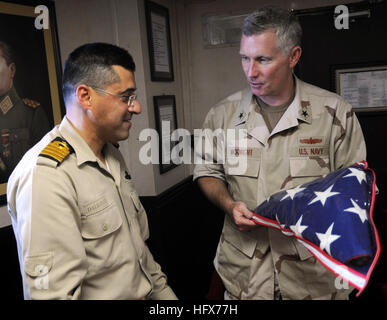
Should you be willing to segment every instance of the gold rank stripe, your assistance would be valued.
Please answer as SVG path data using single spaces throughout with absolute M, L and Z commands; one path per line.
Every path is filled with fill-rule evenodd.
M 41 156 L 54 160 L 59 163 L 61 163 L 69 154 L 73 152 L 73 149 L 68 145 L 66 141 L 65 141 L 60 138 L 57 138 L 51 142 L 41 151 L 40 156 Z
M 57 149 L 56 146 L 49 145 L 41 152 L 50 155 L 56 155 L 64 158 L 66 156 L 70 153 L 69 152 L 68 148 L 64 149 Z
M 62 155 L 58 153 L 49 151 L 50 150 L 45 150 L 41 152 L 41 155 L 46 155 L 51 157 L 60 162 L 62 162 L 66 155 Z

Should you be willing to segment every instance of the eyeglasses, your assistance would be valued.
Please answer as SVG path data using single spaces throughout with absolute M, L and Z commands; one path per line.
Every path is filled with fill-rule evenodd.
M 112 93 L 99 88 L 92 87 L 94 90 L 102 93 L 107 94 L 118 97 L 120 98 L 122 102 L 126 103 L 128 106 L 129 107 L 133 104 L 134 100 L 138 99 L 136 94 L 130 95 L 120 95 L 114 94 Z

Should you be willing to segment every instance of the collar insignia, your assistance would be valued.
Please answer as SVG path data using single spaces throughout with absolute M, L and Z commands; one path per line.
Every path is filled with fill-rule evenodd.
M 13 106 L 13 104 L 11 98 L 7 95 L 0 103 L 0 108 L 4 116 Z

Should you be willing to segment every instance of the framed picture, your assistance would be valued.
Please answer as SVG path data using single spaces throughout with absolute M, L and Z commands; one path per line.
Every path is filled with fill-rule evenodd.
M 230 14 L 221 14 L 219 15 L 209 14 L 202 16 L 202 29 L 203 45 L 206 49 L 223 47 L 234 46 L 240 46 L 241 31 L 244 20 L 248 15 L 248 13 L 232 13 Z
M 169 18 L 169 13 L 167 8 L 150 1 L 146 1 L 145 4 L 146 18 L 150 61 L 151 79 L 153 81 L 174 81 L 174 76 L 172 59 L 171 40 Z
M 334 79 L 336 92 L 352 105 L 355 111 L 383 111 L 387 110 L 387 63 L 383 63 L 362 65 L 342 65 L 334 67 Z
M 0 204 L 6 204 L 6 189 L 8 178 L 14 168 L 25 152 L 43 137 L 54 125 L 59 124 L 64 113 L 64 107 L 61 90 L 61 62 L 59 52 L 54 1 L 10 1 L 0 1 L 0 70 L 2 82 L 0 86 Z
M 156 128 L 158 132 L 159 138 L 159 161 L 160 175 L 172 169 L 177 166 L 173 158 L 173 154 L 172 150 L 175 145 L 178 144 L 178 141 L 171 141 L 171 133 L 178 128 L 177 124 L 177 120 L 175 99 L 175 95 L 164 95 L 160 96 L 153 96 L 154 102 L 155 114 Z

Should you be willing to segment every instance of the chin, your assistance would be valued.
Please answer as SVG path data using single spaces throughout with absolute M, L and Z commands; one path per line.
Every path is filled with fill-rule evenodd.
M 256 95 L 264 95 L 265 91 L 265 88 L 261 87 L 257 87 L 252 85 L 250 85 L 250 88 L 253 94 Z
M 252 92 L 254 95 L 259 97 L 264 96 L 266 95 L 264 90 L 262 90 L 252 89 Z
M 127 133 L 118 133 L 113 136 L 108 140 L 113 143 L 119 143 L 117 142 L 122 141 L 128 139 L 129 136 L 129 132 L 125 132 Z
M 120 140 L 124 140 L 128 139 L 129 135 L 129 131 L 125 133 L 120 136 Z

